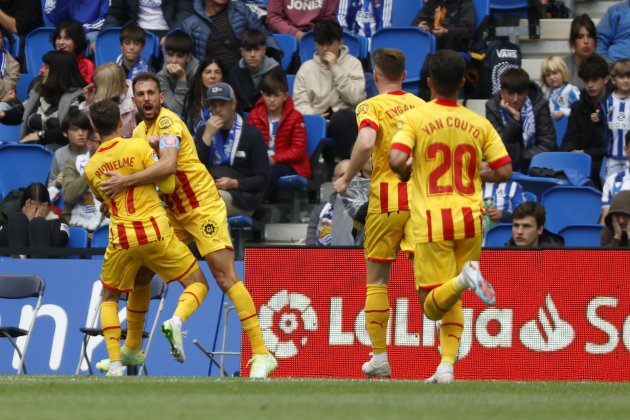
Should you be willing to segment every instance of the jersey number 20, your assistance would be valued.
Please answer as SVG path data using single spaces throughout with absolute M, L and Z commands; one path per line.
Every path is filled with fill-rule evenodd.
M 432 195 L 452 194 L 454 191 L 462 195 L 470 195 L 475 192 L 474 177 L 477 171 L 477 155 L 476 150 L 471 144 L 460 144 L 451 149 L 448 144 L 442 143 L 432 143 L 427 150 L 428 159 L 440 161 L 439 165 L 429 174 L 428 181 L 428 193 Z

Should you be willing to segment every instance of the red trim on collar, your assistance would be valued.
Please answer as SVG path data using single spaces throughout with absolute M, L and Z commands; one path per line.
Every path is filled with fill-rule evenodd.
M 435 103 L 439 105 L 452 107 L 456 107 L 458 106 L 458 102 L 443 98 L 437 98 L 435 101 Z
M 402 90 L 396 90 L 392 91 L 386 93 L 388 94 L 395 95 L 402 95 L 406 94 L 406 92 Z

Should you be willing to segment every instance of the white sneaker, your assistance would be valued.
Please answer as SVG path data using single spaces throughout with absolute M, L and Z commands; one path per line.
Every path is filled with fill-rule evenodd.
M 106 376 L 111 377 L 119 377 L 123 376 L 123 370 L 122 366 L 115 368 L 113 366 L 107 371 Z
M 252 379 L 263 379 L 267 378 L 269 374 L 276 370 L 278 366 L 278 364 L 274 356 L 270 354 L 264 355 L 253 355 L 246 365 L 250 366 L 251 365 L 249 377 Z
M 386 378 L 391 377 L 391 369 L 388 360 L 383 361 L 385 362 L 377 363 L 374 361 L 374 357 L 362 365 L 362 370 L 365 375 L 369 378 L 375 377 Z
M 454 382 L 454 369 L 452 365 L 440 364 L 437 368 L 435 373 L 429 378 L 424 382 L 427 384 L 450 384 Z
M 491 284 L 484 279 L 480 270 L 478 261 L 470 261 L 465 263 L 460 276 L 460 280 L 464 286 L 473 291 L 474 291 L 481 300 L 488 305 L 493 305 L 496 300 L 496 296 Z

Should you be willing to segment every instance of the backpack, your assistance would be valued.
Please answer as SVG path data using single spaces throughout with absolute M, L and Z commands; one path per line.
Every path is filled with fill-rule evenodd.
M 490 98 L 500 90 L 500 79 L 501 75 L 506 69 L 515 67 L 517 68 L 521 67 L 521 62 L 522 58 L 520 49 L 517 45 L 505 40 L 498 39 L 491 42 L 488 46 L 481 64 L 478 93 L 481 98 Z

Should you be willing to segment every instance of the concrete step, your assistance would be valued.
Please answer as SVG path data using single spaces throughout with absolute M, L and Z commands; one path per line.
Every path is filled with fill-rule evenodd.
M 486 99 L 469 99 L 466 103 L 466 107 L 476 113 L 484 117 L 485 117 L 485 105 L 487 101 Z
M 551 55 L 563 56 L 569 53 L 570 51 L 569 45 L 566 39 L 562 40 L 550 40 L 544 39 L 536 40 L 522 39 L 519 46 L 523 57 L 528 59 L 533 58 L 545 58 Z
M 294 244 L 305 242 L 308 224 L 304 223 L 269 223 L 265 225 L 265 243 Z
M 523 58 L 521 67 L 529 74 L 531 80 L 535 81 L 540 82 L 541 78 L 541 71 L 542 63 L 544 59 L 542 58 Z

